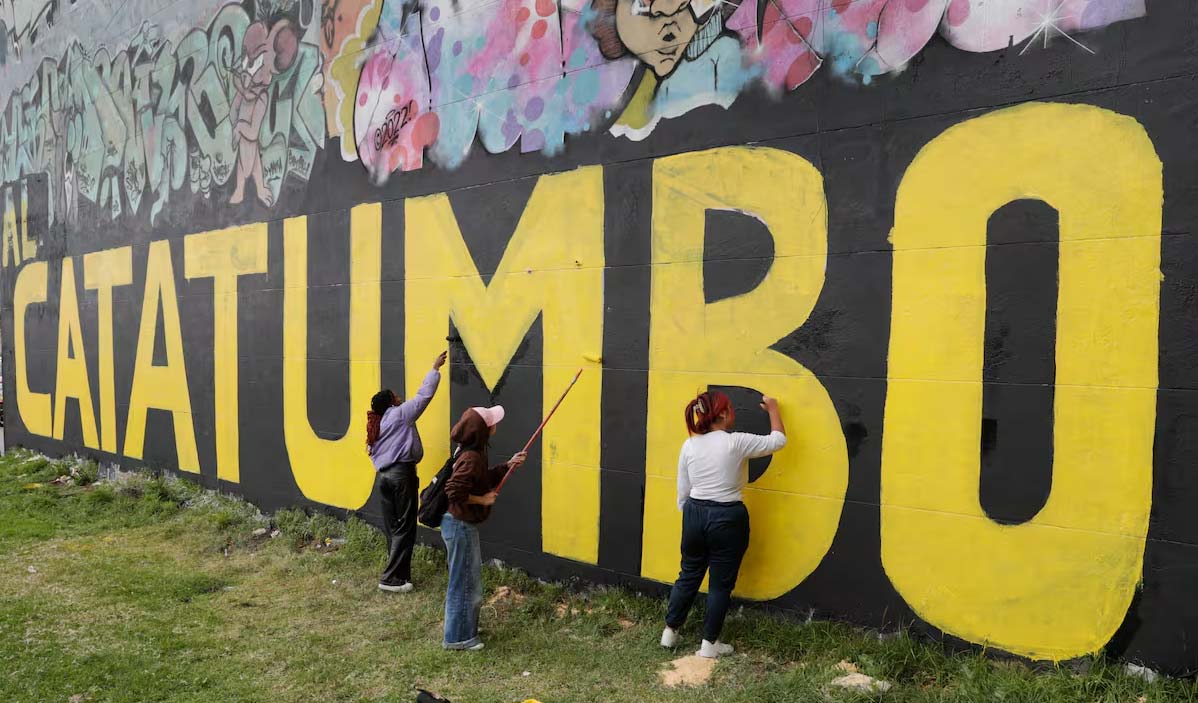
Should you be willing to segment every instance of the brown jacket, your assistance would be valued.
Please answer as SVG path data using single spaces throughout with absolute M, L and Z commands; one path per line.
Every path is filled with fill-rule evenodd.
M 488 468 L 487 449 L 490 431 L 480 416 L 468 409 L 451 431 L 451 439 L 460 445 L 461 450 L 454 464 L 453 472 L 444 485 L 449 504 L 448 511 L 457 519 L 474 524 L 481 523 L 489 517 L 491 510 L 490 506 L 469 503 L 469 496 L 482 496 L 494 490 L 507 472 L 507 464 Z
M 463 450 L 455 461 L 453 473 L 444 486 L 449 502 L 449 513 L 459 520 L 474 524 L 482 523 L 490 516 L 491 506 L 468 503 L 469 495 L 482 496 L 492 491 L 503 478 L 508 468 L 506 464 L 488 468 L 485 455 L 475 450 Z

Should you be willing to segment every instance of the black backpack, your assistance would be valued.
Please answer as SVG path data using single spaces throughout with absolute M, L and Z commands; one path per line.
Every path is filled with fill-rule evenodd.
M 417 517 L 419 523 L 435 529 L 440 527 L 443 517 L 448 509 L 448 498 L 445 492 L 445 484 L 452 474 L 457 455 L 460 451 L 460 446 L 445 463 L 432 480 L 420 493 Z

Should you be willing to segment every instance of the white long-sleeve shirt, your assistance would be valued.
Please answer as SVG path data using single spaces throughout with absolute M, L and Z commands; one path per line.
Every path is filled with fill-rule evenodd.
M 706 434 L 692 436 L 685 441 L 680 452 L 678 468 L 678 505 L 680 510 L 688 498 L 725 503 L 742 501 L 742 491 L 748 480 L 747 460 L 771 455 L 785 446 L 787 437 L 781 432 L 775 431 L 766 436 L 743 433 L 733 433 L 717 430 Z

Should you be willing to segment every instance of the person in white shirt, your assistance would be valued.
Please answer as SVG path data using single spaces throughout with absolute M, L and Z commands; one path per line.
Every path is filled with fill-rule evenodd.
M 681 448 L 678 469 L 678 505 L 683 514 L 680 574 L 672 588 L 661 645 L 672 648 L 677 644 L 679 630 L 685 622 L 707 571 L 710 576 L 700 656 L 714 658 L 731 654 L 734 648 L 719 639 L 743 557 L 749 545 L 749 514 L 742 500 L 742 492 L 748 481 L 747 460 L 771 455 L 785 446 L 786 438 L 776 399 L 763 396 L 761 406 L 770 416 L 771 434 L 763 435 L 730 432 L 736 416 L 729 398 L 719 391 L 702 393 L 687 405 L 684 418 L 690 435 Z

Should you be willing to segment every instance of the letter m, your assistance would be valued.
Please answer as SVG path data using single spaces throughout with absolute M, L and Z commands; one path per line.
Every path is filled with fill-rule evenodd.
M 545 552 L 594 564 L 598 555 L 601 368 L 583 360 L 584 355 L 599 355 L 602 345 L 604 259 L 602 170 L 596 166 L 539 178 L 489 285 L 481 277 L 464 240 L 447 195 L 442 194 L 407 200 L 405 214 L 406 381 L 409 394 L 417 388 L 437 353 L 444 349 L 451 319 L 487 388 L 495 388 L 536 319 L 541 315 L 544 341 L 542 411 L 548 411 L 581 365 L 591 366 L 544 432 L 542 458 L 542 547 Z M 428 449 L 423 466 L 426 481 L 448 456 L 449 392 L 439 392 L 418 425 Z M 532 402 L 510 389 L 502 399 L 512 403 Z M 491 457 L 494 464 L 507 457 Z

